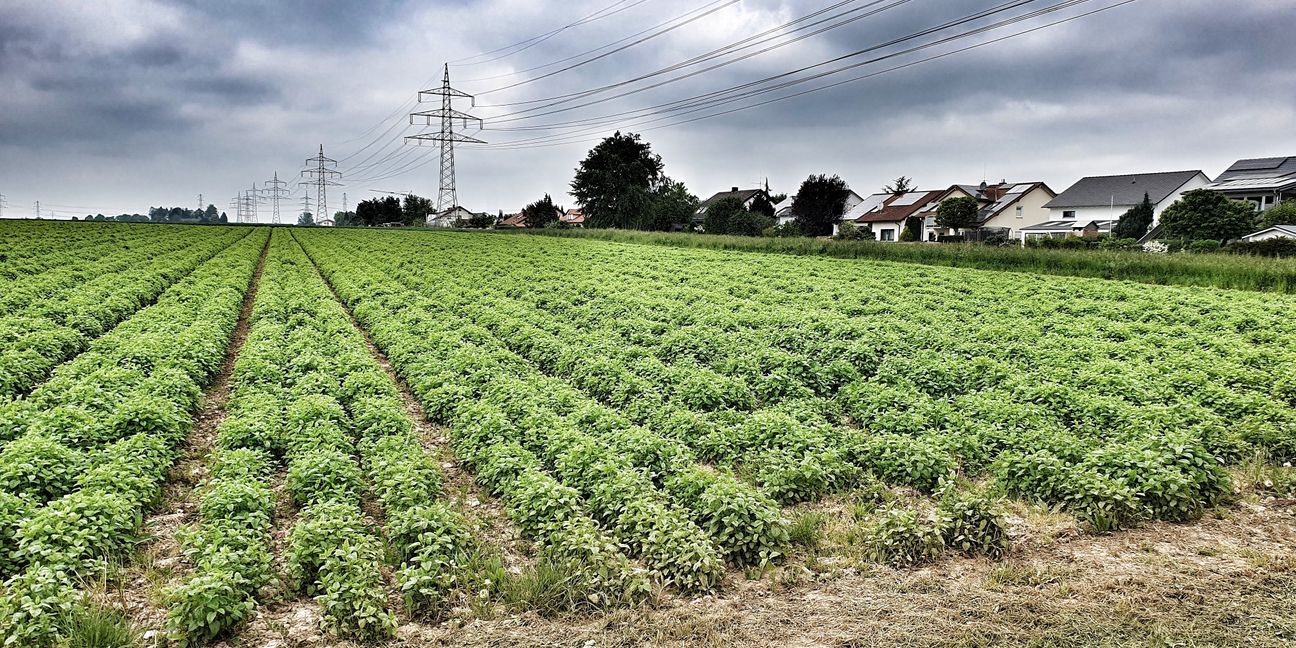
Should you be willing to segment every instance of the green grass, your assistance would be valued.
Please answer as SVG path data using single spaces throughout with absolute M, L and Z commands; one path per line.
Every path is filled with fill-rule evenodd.
M 508 233 L 597 239 L 621 242 L 695 248 L 896 261 L 930 265 L 1122 280 L 1161 285 L 1184 285 L 1285 293 L 1296 293 L 1296 259 L 1278 259 L 1254 256 L 1219 254 L 1159 254 L 1090 250 L 1052 250 L 1035 248 L 995 247 L 972 244 L 902 244 L 865 241 L 837 241 L 813 238 L 771 238 L 618 230 L 538 230 Z
M 64 622 L 67 637 L 66 648 L 130 648 L 136 645 L 139 639 L 139 633 L 128 619 L 121 613 L 112 609 L 96 606 L 85 608 L 79 608 L 69 614 Z

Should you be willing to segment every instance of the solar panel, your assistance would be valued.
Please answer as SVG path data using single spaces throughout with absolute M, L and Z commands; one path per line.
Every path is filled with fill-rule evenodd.
M 905 206 L 914 204 L 927 195 L 927 192 L 909 192 L 899 197 L 890 203 L 891 206 Z
M 1267 170 L 1277 169 L 1290 158 L 1287 157 L 1279 157 L 1275 158 L 1268 158 L 1240 160 L 1227 170 L 1234 171 Z

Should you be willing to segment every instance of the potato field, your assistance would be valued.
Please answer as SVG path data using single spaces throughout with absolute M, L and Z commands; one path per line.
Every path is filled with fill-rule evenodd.
M 1296 400 L 1296 296 L 910 264 L 491 233 L 0 221 L 0 625 L 4 646 L 445 644 L 784 645 L 823 632 L 811 645 L 891 645 L 881 637 L 912 632 L 895 645 L 1094 644 L 1052 609 L 1034 608 L 1039 625 L 1000 618 L 1009 602 L 981 609 L 952 574 L 973 571 L 1003 588 L 1029 587 L 1038 607 L 1053 596 L 1113 610 L 1114 626 L 1093 633 L 1113 646 L 1174 640 L 1277 646 L 1294 639 Z M 1086 597 L 1087 570 L 1068 566 L 1076 589 L 1055 593 L 1058 546 L 1076 554 L 1129 537 L 1155 547 L 1191 536 L 1193 561 L 1234 554 L 1234 562 L 1202 567 L 1198 598 L 1145 600 L 1130 615 Z M 931 611 L 981 625 L 962 638 L 896 621 L 865 633 L 863 621 L 915 606 L 916 578 L 949 597 Z M 1214 590 L 1241 597 L 1243 637 L 1223 634 L 1224 619 L 1162 636 L 1158 610 L 1186 604 L 1202 620 Z M 856 585 L 908 582 L 861 612 Z

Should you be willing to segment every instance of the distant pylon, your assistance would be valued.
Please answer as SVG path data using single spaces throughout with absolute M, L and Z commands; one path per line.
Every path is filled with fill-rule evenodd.
M 277 225 L 281 224 L 280 217 L 280 201 L 287 197 L 288 193 L 285 187 L 287 183 L 278 179 L 276 170 L 273 180 L 265 182 L 265 187 L 264 191 L 267 195 L 272 204 L 272 224 Z
M 482 128 L 483 120 L 467 113 L 454 110 L 452 106 L 452 98 L 457 97 L 473 99 L 472 95 L 462 92 L 451 87 L 447 63 L 445 67 L 442 87 L 419 91 L 418 96 L 419 103 L 424 101 L 424 95 L 440 96 L 441 109 L 417 112 L 410 114 L 410 124 L 416 124 L 415 119 L 423 119 L 423 125 L 429 126 L 433 124 L 433 119 L 439 119 L 440 130 L 433 133 L 422 133 L 405 138 L 416 141 L 421 145 L 423 141 L 434 141 L 440 143 L 440 174 L 437 207 L 438 213 L 458 206 L 455 172 L 454 142 L 475 143 L 485 143 L 483 140 L 455 133 L 454 126 L 456 120 L 461 120 L 466 128 L 469 121 L 476 121 Z
M 309 193 L 302 196 L 303 206 L 300 216 L 310 212 L 311 212 L 311 208 L 310 197 Z M 298 219 L 300 222 L 300 217 Z
M 315 185 L 317 194 L 316 199 L 317 215 L 321 218 L 327 218 L 326 212 L 327 208 L 327 186 L 340 186 L 338 182 L 333 182 L 331 178 L 338 178 L 342 175 L 335 168 L 337 161 L 323 156 L 323 145 L 320 145 L 318 157 L 306 159 L 307 168 L 301 173 L 311 179 L 298 183 L 302 185 Z
M 197 210 L 199 213 L 203 212 L 204 208 L 203 194 L 199 192 L 198 197 L 198 205 Z

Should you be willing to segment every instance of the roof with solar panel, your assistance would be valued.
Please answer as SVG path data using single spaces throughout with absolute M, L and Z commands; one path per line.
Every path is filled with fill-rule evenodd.
M 1296 187 L 1296 156 L 1238 160 L 1217 178 L 1208 188 L 1219 191 L 1280 190 Z

